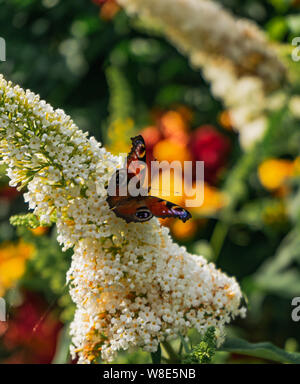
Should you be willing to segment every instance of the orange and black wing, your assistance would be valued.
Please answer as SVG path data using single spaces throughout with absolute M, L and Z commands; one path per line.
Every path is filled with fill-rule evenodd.
M 125 168 L 117 170 L 111 178 L 109 182 L 107 190 L 108 194 L 107 201 L 111 209 L 115 208 L 117 204 L 127 201 L 127 199 L 131 197 L 128 190 L 128 185 L 132 178 L 137 177 L 138 182 L 136 186 L 140 187 L 144 185 L 146 181 L 147 170 L 146 163 L 146 152 L 145 143 L 143 137 L 140 135 L 130 139 L 132 140 L 132 145 L 131 150 L 128 155 Z M 146 187 L 148 186 L 146 183 Z
M 178 218 L 184 222 L 191 218 L 191 214 L 183 208 L 177 205 L 157 197 L 149 196 L 141 196 L 133 197 L 128 194 L 128 189 L 126 196 L 122 196 L 119 192 L 121 187 L 127 187 L 130 180 L 136 176 L 141 179 L 139 181 L 143 187 L 147 173 L 143 173 L 143 169 L 140 168 L 140 163 L 143 162 L 147 172 L 146 159 L 146 149 L 143 137 L 140 135 L 131 139 L 132 141 L 132 147 L 127 159 L 127 168 L 122 169 L 117 171 L 111 181 L 115 181 L 115 194 L 108 195 L 107 200 L 109 206 L 117 216 L 123 219 L 128 223 L 133 222 L 144 222 L 149 220 L 154 216 L 161 218 L 173 217 Z M 149 179 L 149 172 L 148 174 L 148 181 Z M 149 182 L 145 185 L 148 186 Z
M 178 218 L 184 222 L 188 220 L 192 217 L 190 213 L 185 209 L 171 202 L 159 198 L 157 197 L 150 196 L 146 197 L 145 201 L 147 208 L 151 211 L 152 215 L 161 218 L 166 218 L 171 217 Z
M 184 222 L 191 218 L 191 214 L 183 208 L 165 200 L 155 197 L 150 196 L 142 197 L 134 197 L 136 198 L 129 197 L 118 201 L 116 205 L 112 206 L 111 208 L 117 216 L 123 218 L 127 223 L 134 222 L 144 222 L 150 220 L 154 216 L 161 218 L 165 218 L 170 217 L 178 218 Z
M 146 161 L 146 147 L 145 142 L 142 136 L 138 134 L 138 136 L 131 138 L 132 144 L 131 150 L 127 157 L 127 164 L 126 164 L 128 172 L 128 182 L 134 177 L 138 178 L 140 183 L 139 187 L 143 187 L 149 191 L 151 182 Z
M 146 147 L 145 142 L 142 136 L 138 134 L 138 136 L 131 138 L 132 144 L 131 150 L 128 155 L 127 158 L 127 168 L 129 168 L 131 162 L 136 161 L 142 162 L 146 163 Z

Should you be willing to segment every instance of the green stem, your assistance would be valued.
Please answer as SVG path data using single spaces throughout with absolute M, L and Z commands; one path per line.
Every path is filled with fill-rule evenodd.
M 216 225 L 215 226 L 211 239 L 211 245 L 213 249 L 214 253 L 214 257 L 213 261 L 216 262 L 218 259 L 222 249 L 225 240 L 228 233 L 229 228 L 227 223 L 223 221 L 218 221 Z
M 181 362 L 179 358 L 173 348 L 169 342 L 165 341 L 161 343 L 163 344 L 162 345 L 169 356 L 169 363 L 179 363 Z

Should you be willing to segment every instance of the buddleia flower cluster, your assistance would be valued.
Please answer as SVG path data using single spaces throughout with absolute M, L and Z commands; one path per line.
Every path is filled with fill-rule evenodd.
M 74 248 L 71 268 L 67 275 L 71 295 L 77 309 L 71 328 L 73 356 L 77 355 L 80 363 L 94 362 L 100 358 L 110 362 L 119 350 L 125 350 L 131 347 L 142 347 L 145 351 L 156 352 L 159 342 L 183 335 L 192 327 L 203 333 L 212 325 L 223 335 L 224 325 L 237 315 L 243 315 L 245 311 L 240 305 L 242 295 L 236 279 L 227 276 L 200 256 L 192 255 L 171 240 L 167 228 L 162 228 L 156 218 L 144 223 L 134 223 L 128 224 L 113 213 L 106 202 L 107 192 L 106 187 L 111 176 L 122 163 L 122 159 L 111 155 L 92 137 L 88 138 L 61 109 L 55 110 L 38 96 L 13 85 L 0 76 L 0 147 L 3 163 L 7 165 L 10 184 L 19 188 L 26 186 L 25 200 L 42 223 L 51 222 L 51 217 L 55 214 L 59 241 L 65 249 Z
M 135 15 L 159 26 L 166 36 L 180 51 L 189 56 L 194 67 L 202 69 L 203 76 L 210 82 L 213 95 L 222 100 L 229 113 L 234 128 L 239 132 L 241 144 L 244 148 L 248 148 L 263 135 L 268 122 L 267 117 L 269 108 L 280 108 L 285 98 L 277 92 L 286 78 L 286 70 L 284 65 L 279 59 L 276 51 L 267 40 L 265 35 L 254 22 L 236 18 L 219 4 L 209 0 L 117 0 L 130 15 Z

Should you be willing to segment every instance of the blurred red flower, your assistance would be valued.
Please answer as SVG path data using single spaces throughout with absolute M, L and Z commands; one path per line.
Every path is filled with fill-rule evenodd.
M 161 140 L 162 140 L 163 136 L 160 130 L 155 126 L 147 126 L 149 127 L 145 127 L 141 132 L 141 136 L 142 135 L 145 141 L 147 150 L 150 151 L 152 151 L 155 145 Z
M 108 1 L 111 1 L 109 0 L 93 0 L 91 1 L 97 5 L 102 5 Z
M 104 20 L 108 21 L 112 20 L 115 16 L 120 10 L 121 8 L 118 4 L 116 0 L 92 0 L 93 3 L 101 7 L 100 13 L 100 17 Z
M 209 125 L 205 125 L 198 128 L 191 136 L 189 146 L 194 159 L 194 160 L 199 161 L 204 161 L 205 175 L 205 180 L 211 183 L 215 183 L 219 174 L 221 170 L 226 164 L 228 156 L 230 149 L 230 143 L 229 139 L 217 131 L 213 126 Z
M 9 201 L 13 200 L 18 196 L 21 194 L 16 188 L 8 186 L 4 186 L 0 187 L 0 198 L 5 199 Z
M 58 335 L 62 325 L 58 320 L 52 311 L 47 313 L 48 303 L 44 301 L 41 297 L 34 293 L 25 292 L 24 303 L 15 309 L 10 320 L 8 320 L 8 325 L 7 330 L 2 339 L 2 344 L 12 355 L 2 363 L 11 364 L 19 363 L 26 364 L 50 364 L 55 354 Z

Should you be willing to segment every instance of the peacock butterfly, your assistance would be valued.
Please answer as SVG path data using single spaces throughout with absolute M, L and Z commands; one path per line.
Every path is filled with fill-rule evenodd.
M 145 190 L 141 195 L 133 196 L 128 193 L 128 185 L 133 178 L 137 178 L 140 188 L 144 182 L 146 173 L 142 171 L 147 167 L 146 162 L 146 146 L 143 137 L 140 135 L 130 139 L 132 140 L 132 147 L 127 157 L 125 168 L 116 171 L 110 182 L 115 186 L 113 194 L 108 193 L 107 201 L 111 210 L 119 217 L 123 219 L 128 223 L 133 222 L 145 222 L 149 220 L 154 216 L 161 218 L 166 218 L 171 217 L 178 218 L 184 222 L 191 218 L 191 214 L 183 208 L 173 203 L 154 196 L 149 196 L 150 187 Z M 145 164 L 142 170 L 140 164 Z

